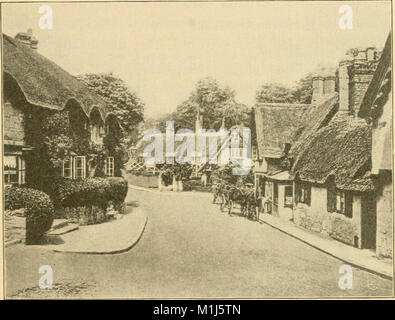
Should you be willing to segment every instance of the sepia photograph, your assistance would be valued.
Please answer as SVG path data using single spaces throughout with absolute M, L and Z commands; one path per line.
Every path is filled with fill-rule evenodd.
M 2 129 L 3 294 L 5 299 L 363 299 L 388 299 L 394 297 L 393 273 L 394 224 L 393 211 L 392 1 L 317 1 L 93 2 L 1 3 Z M 193 310 L 179 306 L 169 307 L 158 303 L 151 315 L 196 316 L 240 315 L 240 305 L 199 305 Z

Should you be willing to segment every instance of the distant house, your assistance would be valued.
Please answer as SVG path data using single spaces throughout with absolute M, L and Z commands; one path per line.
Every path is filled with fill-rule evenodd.
M 74 135 L 87 137 L 88 146 L 98 145 L 102 146 L 104 137 L 115 139 L 119 136 L 119 126 L 116 117 L 110 112 L 105 103 L 99 96 L 92 92 L 81 82 L 54 63 L 37 52 L 38 41 L 29 33 L 19 33 L 14 39 L 3 34 L 3 81 L 4 149 L 4 176 L 6 185 L 27 183 L 39 187 L 49 183 L 44 179 L 53 168 L 42 157 L 43 143 L 37 137 L 47 116 L 67 112 L 69 116 Z M 56 173 L 70 179 L 84 178 L 90 175 L 97 175 L 96 166 L 92 167 L 92 160 L 98 155 L 86 153 L 81 144 L 81 151 L 72 152 L 64 155 L 63 162 Z M 102 168 L 102 175 L 111 176 L 119 174 L 120 166 L 115 149 L 110 148 L 106 150 L 107 157 Z M 30 130 L 31 123 L 35 123 L 35 133 Z
M 241 126 L 234 126 L 229 129 L 225 129 L 224 119 L 220 130 L 225 130 L 227 135 L 226 139 L 222 139 L 218 134 L 219 132 L 212 132 L 212 136 L 202 131 L 206 135 L 206 139 L 199 140 L 197 133 L 201 130 L 205 130 L 202 126 L 203 118 L 198 111 L 195 123 L 195 131 L 190 133 L 194 144 L 194 151 L 191 158 L 188 162 L 195 166 L 195 174 L 197 175 L 211 164 L 215 164 L 221 167 L 226 165 L 232 156 L 234 164 L 242 166 L 245 160 L 243 146 L 246 147 L 246 139 L 243 138 L 243 130 L 247 128 Z M 130 163 L 127 165 L 131 168 L 140 166 L 138 164 L 144 163 L 144 149 L 153 142 L 154 138 L 162 141 L 163 151 L 163 157 L 161 158 L 163 162 L 176 161 L 176 152 L 178 147 L 186 146 L 188 140 L 184 135 L 183 140 L 177 140 L 176 136 L 169 135 L 169 141 L 167 141 L 166 134 L 161 132 L 157 128 L 157 132 L 151 140 L 144 140 L 143 136 L 129 151 Z M 233 136 L 234 141 L 238 143 L 238 148 L 232 146 L 232 134 L 237 136 Z M 167 152 L 167 146 L 170 142 L 173 146 L 168 148 L 175 152 Z M 146 163 L 146 167 L 154 167 L 153 163 Z M 186 148 L 181 156 L 187 157 Z M 199 150 L 199 143 L 202 143 L 203 148 Z M 154 150 L 151 150 L 151 156 L 154 156 Z M 227 156 L 222 157 L 222 152 Z
M 392 242 L 392 230 L 388 227 L 392 222 L 392 203 L 391 196 L 392 188 L 390 152 L 391 148 L 390 135 L 391 112 L 392 108 L 388 82 L 390 78 L 390 46 L 388 40 L 382 56 L 375 48 L 357 49 L 350 51 L 346 59 L 340 62 L 336 78 L 332 75 L 316 75 L 313 79 L 313 98 L 310 106 L 288 105 L 282 113 L 280 108 L 270 111 L 270 106 L 257 105 L 255 115 L 259 157 L 255 166 L 255 175 L 256 187 L 263 197 L 264 201 L 272 203 L 269 212 L 305 228 L 328 236 L 359 248 L 377 249 L 379 255 L 392 256 L 388 245 Z M 336 80 L 338 84 L 338 92 L 335 92 Z M 372 125 L 365 119 L 371 119 Z

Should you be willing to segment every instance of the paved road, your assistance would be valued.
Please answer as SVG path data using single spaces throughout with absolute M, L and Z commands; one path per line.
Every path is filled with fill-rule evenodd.
M 64 288 L 68 286 L 68 294 L 75 296 L 128 297 L 251 297 L 255 298 L 274 297 L 366 296 L 380 296 L 391 295 L 392 287 L 391 281 L 353 267 L 353 290 L 342 291 L 338 286 L 340 261 L 319 251 L 264 224 L 253 222 L 238 216 L 229 217 L 226 213 L 220 213 L 218 206 L 211 204 L 211 198 L 208 194 L 198 193 L 192 196 L 189 192 L 171 195 L 132 190 L 128 197 L 128 203 L 131 207 L 138 206 L 148 211 L 149 215 L 146 229 L 139 243 L 129 252 L 107 256 L 54 253 L 44 249 L 34 249 L 19 245 L 7 248 L 6 253 L 7 264 L 6 275 L 8 297 L 24 288 L 37 286 L 39 276 L 38 269 L 40 265 L 51 265 L 54 271 L 54 281 Z

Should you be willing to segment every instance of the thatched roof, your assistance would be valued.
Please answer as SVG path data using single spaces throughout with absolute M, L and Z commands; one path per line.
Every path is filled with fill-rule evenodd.
M 104 122 L 107 112 L 106 103 L 96 94 L 89 90 L 87 86 L 75 77 L 71 75 L 56 64 L 19 41 L 3 34 L 3 71 L 13 78 L 17 82 L 27 101 L 31 104 L 47 108 L 62 110 L 65 107 L 68 101 L 73 100 L 77 101 L 88 116 L 93 108 L 97 107 Z
M 315 133 L 322 127 L 328 124 L 337 111 L 338 109 L 338 95 L 339 94 L 335 93 L 330 96 L 324 101 L 318 104 L 313 104 L 306 109 L 301 118 L 302 118 L 301 124 L 299 126 L 294 132 L 292 139 L 292 145 L 289 154 L 292 157 L 296 157 L 300 152 L 306 148 L 310 142 Z
M 270 158 L 279 158 L 283 156 L 284 147 L 284 143 L 291 143 L 295 130 L 301 125 L 301 121 L 303 121 L 302 115 L 309 105 L 305 104 L 293 104 L 271 103 L 263 103 L 255 106 L 255 116 L 256 132 L 258 148 L 259 158 L 267 157 Z
M 390 72 L 391 64 L 391 51 L 392 53 L 391 44 L 391 33 L 389 33 L 379 62 L 373 77 L 362 101 L 359 111 L 358 116 L 362 118 L 366 118 L 374 122 L 381 114 L 383 110 L 380 110 L 384 104 L 388 95 L 388 93 L 391 89 L 391 76 Z M 389 77 L 388 81 L 385 79 Z M 383 83 L 386 81 L 388 83 Z M 378 110 L 375 110 L 376 107 Z
M 373 190 L 374 186 L 373 182 L 369 176 L 369 171 L 371 163 L 371 127 L 362 119 L 356 119 L 351 116 L 343 114 L 337 114 L 328 125 L 318 130 L 309 140 L 309 144 L 301 151 L 296 159 L 291 172 L 293 176 L 298 175 L 300 179 L 314 183 L 325 183 L 330 176 L 333 176 L 337 187 L 341 189 L 359 191 L 368 191 Z

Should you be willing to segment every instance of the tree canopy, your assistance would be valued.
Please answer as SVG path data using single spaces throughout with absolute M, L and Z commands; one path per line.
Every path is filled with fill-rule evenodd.
M 296 82 L 295 87 L 288 87 L 281 84 L 273 83 L 264 84 L 257 90 L 256 95 L 256 101 L 259 103 L 303 103 L 307 104 L 311 103 L 312 93 L 312 74 L 310 73 L 305 76 Z
M 236 102 L 235 97 L 235 92 L 230 87 L 220 85 L 217 80 L 210 77 L 206 77 L 198 81 L 194 89 L 190 94 L 187 100 L 183 101 L 177 108 L 175 112 L 171 115 L 170 119 L 175 121 L 175 126 L 176 130 L 180 128 L 188 128 L 193 130 L 195 127 L 195 123 L 198 110 L 203 118 L 203 128 L 210 129 L 220 129 L 223 117 L 225 118 L 225 124 L 227 128 L 239 124 L 243 124 L 248 118 L 250 110 L 244 105 Z
M 89 88 L 90 88 L 104 99 L 107 103 L 111 110 L 117 117 L 123 131 L 129 134 L 137 124 L 143 120 L 144 116 L 144 104 L 136 94 L 127 87 L 124 81 L 110 73 L 101 73 L 99 74 L 86 74 L 78 76 L 78 78 L 87 84 Z

